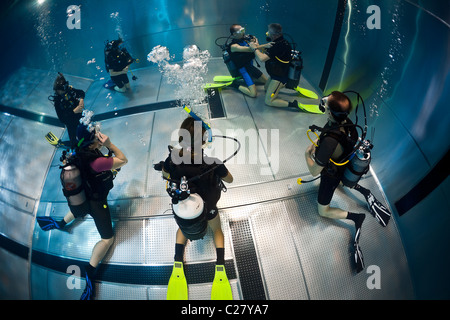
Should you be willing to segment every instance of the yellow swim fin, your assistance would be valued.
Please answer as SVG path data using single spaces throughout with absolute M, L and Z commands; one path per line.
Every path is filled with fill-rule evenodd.
M 167 291 L 167 300 L 188 300 L 188 288 L 187 283 L 184 272 L 183 263 L 178 261 L 174 262 L 173 270 L 171 276 L 169 280 Z
M 307 104 L 303 104 L 299 102 L 297 102 L 299 108 L 304 111 L 311 113 L 318 114 L 323 114 L 322 110 L 321 112 L 318 105 Z
M 213 282 L 211 293 L 211 300 L 233 300 L 232 292 L 230 284 L 227 277 L 224 265 L 215 265 L 215 276 Z
M 231 85 L 233 82 L 234 81 L 231 81 L 227 82 L 213 83 L 209 83 L 204 86 L 204 89 L 218 88 L 222 88 Z
M 293 89 L 305 97 L 312 99 L 318 99 L 318 95 L 314 92 L 310 90 L 303 88 L 297 86 L 297 87 Z
M 48 142 L 52 145 L 55 146 L 57 146 L 60 142 L 59 138 L 55 136 L 52 132 L 48 132 L 45 137 Z
M 215 76 L 213 79 L 214 82 L 233 82 L 233 81 L 241 78 L 242 77 L 237 77 L 235 78 L 231 76 Z

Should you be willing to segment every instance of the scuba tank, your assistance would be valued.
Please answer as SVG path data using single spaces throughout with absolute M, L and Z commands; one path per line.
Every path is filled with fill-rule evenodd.
M 289 64 L 288 76 L 288 80 L 286 84 L 286 88 L 291 89 L 295 89 L 298 85 L 300 80 L 301 74 L 303 67 L 303 61 L 301 57 L 301 52 L 294 50 L 292 50 L 292 58 Z
M 352 159 L 346 166 L 342 179 L 343 184 L 347 187 L 352 188 L 358 183 L 362 176 L 368 172 L 371 159 L 371 150 L 374 146 L 368 140 L 364 140 L 362 144 L 356 151 Z
M 63 193 L 67 200 L 69 207 L 74 215 L 75 217 L 84 215 L 89 212 L 89 204 L 84 189 L 83 180 L 80 169 L 74 164 L 69 161 L 69 163 L 61 167 L 62 171 L 61 170 L 60 178 L 63 189 Z
M 195 193 L 191 194 L 187 184 L 186 177 L 182 177 L 179 187 L 173 182 L 169 184 L 167 191 L 172 199 L 172 208 L 175 218 L 177 224 L 185 237 L 192 241 L 195 240 L 202 239 L 205 235 L 207 231 L 207 226 L 208 224 L 206 216 L 206 207 L 201 196 Z
M 235 65 L 231 59 L 230 53 L 226 50 L 224 50 L 223 53 L 223 59 L 226 66 L 230 74 L 233 78 L 239 77 L 241 76 L 238 70 Z

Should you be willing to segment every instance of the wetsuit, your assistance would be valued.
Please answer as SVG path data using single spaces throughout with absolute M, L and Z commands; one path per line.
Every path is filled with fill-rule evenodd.
M 330 159 L 337 163 L 339 163 L 351 153 L 358 137 L 355 127 L 343 127 L 345 132 L 343 132 L 329 124 L 328 123 L 324 128 L 332 131 L 328 132 L 323 132 L 320 137 L 318 146 L 315 152 L 315 162 L 319 165 L 325 167 L 321 172 L 320 185 L 318 195 L 318 203 L 322 205 L 329 205 L 333 196 L 334 192 L 341 180 L 346 167 L 347 166 L 338 166 L 332 163 Z M 347 123 L 352 123 L 350 119 L 346 119 Z
M 231 43 L 229 49 L 230 58 L 235 65 L 239 72 L 243 78 L 247 86 L 249 87 L 254 84 L 253 79 L 251 78 L 257 79 L 261 77 L 263 73 L 259 69 L 253 65 L 253 59 L 255 58 L 255 54 L 252 52 L 231 52 L 231 45 L 236 44 L 245 47 L 249 47 L 248 42 L 243 39 L 238 40 L 234 39 Z
M 292 48 L 289 42 L 282 36 L 272 42 L 275 44 L 270 48 L 266 48 L 266 54 L 271 58 L 265 62 L 266 71 L 272 79 L 282 82 L 284 84 L 286 84 L 288 80 L 289 64 L 291 60 L 291 56 Z
M 105 157 L 98 149 L 92 150 L 86 150 L 82 149 L 77 151 L 77 155 L 80 160 L 79 164 L 82 172 L 87 200 L 87 206 L 82 210 L 75 210 L 76 212 L 71 211 L 75 217 L 82 217 L 89 213 L 93 218 L 98 231 L 102 239 L 108 239 L 114 236 L 109 208 L 107 204 L 107 196 L 113 185 L 113 175 L 111 171 L 113 164 L 113 157 Z
M 115 72 L 120 72 L 132 63 L 133 59 L 126 49 L 124 48 L 121 49 L 117 47 L 115 47 L 105 51 L 105 65 L 108 72 L 111 70 Z M 119 75 L 111 76 L 111 78 L 116 85 L 120 88 L 129 83 L 128 74 L 124 73 Z
M 84 99 L 86 93 L 82 90 L 76 89 L 69 87 L 67 91 L 64 95 L 57 95 L 53 96 L 53 100 L 56 113 L 59 120 L 66 126 L 72 148 L 76 148 L 75 147 L 77 143 L 76 133 L 77 127 L 82 116 L 82 113 L 74 113 L 73 110 L 79 105 L 80 99 Z

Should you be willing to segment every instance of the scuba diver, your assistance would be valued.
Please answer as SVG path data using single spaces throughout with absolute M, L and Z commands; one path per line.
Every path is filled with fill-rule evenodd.
M 174 270 L 168 288 L 168 298 L 182 299 L 179 286 L 184 287 L 185 296 L 187 299 L 187 283 L 177 285 L 178 279 L 177 274 L 184 279 L 183 260 L 186 242 L 201 239 L 206 235 L 208 225 L 212 230 L 217 255 L 215 284 L 219 273 L 224 278 L 220 285 L 228 284 L 225 289 L 231 296 L 231 288 L 226 277 L 224 264 L 225 248 L 224 237 L 221 227 L 220 217 L 218 213 L 217 203 L 221 197 L 221 193 L 225 188 L 222 181 L 233 183 L 233 177 L 222 162 L 215 158 L 208 157 L 203 154 L 203 146 L 206 142 L 205 135 L 205 127 L 201 125 L 202 121 L 196 120 L 192 117 L 187 117 L 180 126 L 179 143 L 182 149 L 169 147 L 170 153 L 164 162 L 161 162 L 156 170 L 162 170 L 163 177 L 169 181 L 167 190 L 172 199 L 172 209 L 178 228 L 176 235 Z M 216 287 L 213 283 L 212 298 Z
M 58 75 L 53 84 L 54 95 L 49 96 L 48 99 L 53 102 L 58 119 L 66 126 L 70 141 L 70 148 L 75 149 L 77 142 L 76 133 L 77 127 L 82 116 L 84 105 L 85 92 L 82 90 L 73 88 L 65 78 L 62 73 L 58 72 Z M 58 145 L 58 138 L 49 140 L 52 145 Z
M 106 69 L 109 73 L 111 78 L 115 85 L 114 90 L 118 92 L 124 93 L 131 88 L 127 74 L 129 70 L 129 66 L 135 61 L 128 52 L 126 48 L 120 46 L 124 41 L 119 37 L 118 40 L 107 41 L 104 51 L 105 59 L 105 63 Z
M 274 107 L 291 107 L 299 109 L 297 101 L 290 102 L 277 98 L 280 90 L 285 87 L 289 80 L 288 74 L 289 74 L 290 63 L 292 59 L 292 46 L 283 36 L 282 26 L 277 23 L 273 23 L 268 26 L 267 37 L 266 41 L 270 41 L 274 45 L 265 49 L 265 53 L 261 52 L 253 42 L 249 44 L 251 48 L 255 49 L 255 54 L 258 60 L 265 63 L 266 70 L 270 77 L 266 83 L 265 86 L 266 93 L 265 100 L 266 105 Z
M 230 28 L 230 36 L 232 39 L 231 43 L 227 45 L 226 49 L 235 68 L 234 70 L 230 70 L 231 75 L 234 77 L 242 77 L 246 86 L 240 85 L 236 79 L 231 85 L 246 95 L 252 97 L 256 97 L 257 94 L 255 82 L 263 84 L 267 83 L 267 78 L 257 67 L 253 66 L 253 59 L 255 59 L 255 50 L 269 48 L 273 45 L 269 43 L 260 46 L 257 38 L 251 35 L 245 35 L 245 29 L 241 25 L 233 24 Z M 250 47 L 249 42 L 254 43 L 254 47 Z
M 373 195 L 370 191 L 358 184 L 359 178 L 369 170 L 370 150 L 373 147 L 369 141 L 365 140 L 365 130 L 361 139 L 359 138 L 356 128 L 360 127 L 347 118 L 352 109 L 352 102 L 343 92 L 333 91 L 329 96 L 322 99 L 321 107 L 328 116 L 328 121 L 324 128 L 312 126 L 310 128 L 322 131 L 318 139 L 305 150 L 305 157 L 308 168 L 312 176 L 320 175 L 320 183 L 318 193 L 318 211 L 320 216 L 332 219 L 349 219 L 354 222 L 356 231 L 354 241 L 356 269 L 358 273 L 364 269 L 364 260 L 359 244 L 361 229 L 365 217 L 365 213 L 358 213 L 348 212 L 339 208 L 329 207 L 335 190 L 342 180 L 344 185 L 360 192 L 366 199 L 370 212 L 384 228 L 388 224 L 391 214 Z M 360 97 L 358 93 L 358 102 Z
M 107 195 L 113 186 L 114 170 L 118 170 L 129 161 L 120 149 L 113 144 L 108 136 L 100 132 L 99 128 L 85 122 L 78 125 L 77 132 L 78 145 L 75 152 L 63 160 L 61 179 L 64 194 L 67 198 L 70 210 L 62 220 L 58 221 L 51 217 L 37 217 L 37 221 L 43 231 L 54 229 L 61 230 L 76 218 L 81 218 L 90 213 L 94 221 L 101 238 L 94 246 L 89 262 L 85 266 L 85 272 L 86 286 L 80 300 L 92 300 L 95 296 L 95 287 L 94 282 L 96 269 L 114 242 L 114 235 L 110 212 L 107 202 Z M 111 156 L 104 156 L 99 149 L 103 146 L 109 148 Z

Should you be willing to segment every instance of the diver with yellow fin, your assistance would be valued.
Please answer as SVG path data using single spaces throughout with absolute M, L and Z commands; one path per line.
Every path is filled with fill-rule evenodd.
M 373 147 L 372 143 L 366 139 L 367 127 L 367 120 L 364 102 L 358 93 L 351 91 L 342 92 L 333 91 L 330 95 L 321 99 L 320 107 L 324 113 L 328 115 L 328 123 L 322 128 L 313 125 L 308 132 L 314 132 L 318 138 L 314 141 L 309 137 L 312 143 L 305 151 L 305 159 L 309 170 L 312 176 L 319 176 L 309 181 L 298 180 L 299 184 L 311 182 L 320 178 L 318 194 L 318 211 L 320 216 L 332 219 L 348 219 L 353 221 L 355 225 L 354 250 L 354 256 L 357 272 L 364 270 L 364 261 L 359 242 L 363 222 L 365 218 L 365 213 L 354 213 L 330 206 L 334 192 L 341 182 L 347 187 L 360 192 L 366 199 L 370 212 L 384 228 L 388 225 L 391 215 L 390 211 L 374 197 L 372 193 L 358 183 L 362 176 L 368 172 L 371 158 L 370 151 Z M 364 108 L 365 122 L 364 129 L 357 124 L 358 120 L 357 114 L 358 106 L 356 108 L 356 123 L 352 122 L 348 117 L 353 108 L 351 100 L 344 94 L 348 92 L 356 93 L 358 97 L 358 104 L 361 100 Z M 361 130 L 362 134 L 359 138 L 357 128 Z M 315 131 L 321 132 L 320 137 Z
M 211 299 L 232 299 L 232 291 L 226 275 L 225 266 L 225 244 L 217 204 L 221 196 L 221 192 L 227 189 L 222 182 L 233 183 L 233 177 L 224 164 L 227 160 L 236 155 L 239 149 L 230 157 L 222 161 L 216 158 L 206 156 L 203 151 L 210 127 L 188 108 L 184 109 L 191 115 L 182 122 L 179 132 L 179 146 L 169 148 L 169 155 L 164 162 L 162 161 L 154 166 L 155 170 L 162 171 L 163 178 L 168 181 L 166 190 L 172 199 L 172 209 L 178 228 L 176 235 L 175 254 L 173 271 L 168 284 L 167 295 L 167 300 L 178 299 L 183 300 L 188 298 L 187 282 L 184 272 L 183 261 L 185 246 L 188 240 L 193 241 L 201 239 L 206 235 L 208 225 L 212 229 L 217 258 L 211 295 Z

